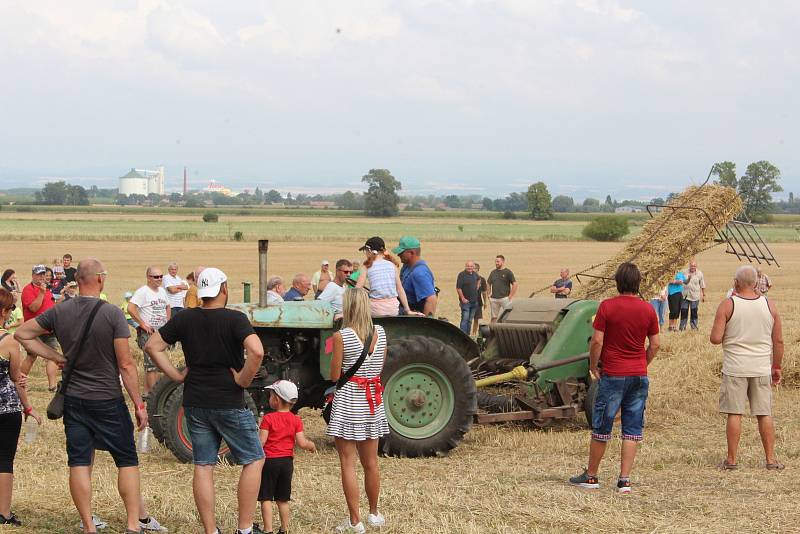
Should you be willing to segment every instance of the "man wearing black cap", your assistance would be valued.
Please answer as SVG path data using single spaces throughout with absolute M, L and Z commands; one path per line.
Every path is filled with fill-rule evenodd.
M 409 305 L 412 311 L 420 312 L 427 316 L 435 315 L 438 301 L 433 273 L 425 261 L 421 259 L 421 245 L 419 240 L 412 236 L 403 236 L 400 240 L 399 245 L 392 250 L 400 259 L 403 264 L 400 273 L 401 280 L 406 293 Z

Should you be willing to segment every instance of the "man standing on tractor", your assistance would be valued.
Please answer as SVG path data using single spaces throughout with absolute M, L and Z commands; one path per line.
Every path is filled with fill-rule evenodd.
M 619 296 L 601 302 L 593 324 L 594 331 L 590 344 L 590 372 L 599 383 L 592 416 L 592 431 L 589 452 L 588 468 L 584 472 L 569 479 L 569 484 L 591 489 L 599 488 L 598 470 L 612 432 L 613 424 L 617 413 L 621 411 L 622 438 L 620 471 L 616 491 L 623 493 L 631 493 L 630 473 L 634 462 L 638 444 L 643 438 L 645 408 L 649 386 L 647 368 L 657 354 L 660 345 L 658 320 L 652 306 L 638 297 L 641 275 L 636 265 L 624 262 L 616 269 L 615 279 Z M 649 346 L 645 349 L 645 339 L 649 340 Z
M 782 377 L 781 365 L 784 353 L 781 319 L 773 302 L 757 292 L 757 271 L 752 266 L 747 265 L 738 267 L 735 275 L 733 295 L 719 304 L 710 335 L 711 344 L 722 344 L 723 352 L 722 380 L 720 391 L 719 411 L 727 416 L 726 434 L 728 447 L 726 457 L 718 467 L 724 470 L 738 469 L 737 454 L 745 405 L 749 404 L 750 414 L 756 416 L 766 459 L 766 470 L 782 470 L 785 466 L 778 461 L 774 450 L 775 442 L 774 422 L 771 413 L 772 396 L 771 385 L 779 384 Z
M 505 257 L 502 255 L 497 255 L 495 259 L 496 269 L 491 272 L 487 280 L 490 288 L 490 294 L 491 322 L 494 323 L 502 312 L 512 301 L 517 290 L 518 284 L 512 271 L 505 267 Z
M 399 245 L 391 251 L 400 258 L 403 265 L 400 272 L 400 276 L 411 311 L 419 312 L 427 316 L 433 316 L 437 311 L 438 297 L 433 274 L 426 262 L 421 257 L 421 243 L 416 237 L 404 236 L 399 240 Z
M 172 380 L 184 384 L 183 407 L 191 441 L 194 466 L 193 490 L 196 506 L 206 534 L 218 534 L 215 514 L 214 473 L 222 438 L 226 442 L 236 462 L 244 467 L 240 476 L 238 491 L 239 518 L 237 534 L 251 534 L 264 457 L 254 416 L 245 405 L 245 390 L 251 383 L 263 360 L 264 348 L 245 314 L 226 308 L 228 297 L 227 277 L 220 269 L 207 268 L 197 277 L 198 295 L 202 300 L 202 307 L 189 309 L 177 315 L 152 336 L 145 347 L 153 362 Z M 187 367 L 182 372 L 176 369 L 165 352 L 168 346 L 181 341 Z

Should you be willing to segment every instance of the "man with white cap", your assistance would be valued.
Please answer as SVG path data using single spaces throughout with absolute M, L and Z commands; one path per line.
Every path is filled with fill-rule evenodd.
M 251 383 L 263 360 L 264 348 L 246 315 L 238 311 L 226 309 L 228 290 L 227 276 L 217 268 L 210 267 L 203 270 L 197 278 L 198 297 L 202 299 L 202 307 L 187 309 L 175 316 L 149 339 L 145 347 L 153 362 L 170 378 L 184 384 L 183 407 L 192 444 L 194 467 L 193 489 L 196 506 L 206 534 L 217 534 L 213 474 L 222 438 L 226 442 L 236 462 L 244 466 L 238 485 L 239 518 L 237 534 L 253 533 L 253 520 L 264 458 L 264 453 L 259 440 L 257 422 L 244 403 L 245 390 Z M 180 373 L 170 361 L 165 351 L 175 342 L 181 342 L 187 367 Z
M 313 274 L 311 282 L 314 293 L 314 299 L 318 298 L 325 288 L 333 279 L 329 269 L 329 261 L 326 259 L 322 260 L 320 270 Z

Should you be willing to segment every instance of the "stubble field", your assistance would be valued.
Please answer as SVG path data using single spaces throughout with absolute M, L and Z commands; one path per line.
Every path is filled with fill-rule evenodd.
M 601 468 L 601 490 L 589 493 L 569 487 L 564 480 L 584 467 L 589 433 L 582 420 L 540 430 L 521 425 L 475 427 L 458 448 L 445 458 L 413 459 L 382 458 L 381 507 L 389 522 L 384 532 L 506 533 L 596 531 L 661 532 L 797 532 L 800 518 L 796 502 L 800 487 L 796 474 L 800 460 L 800 374 L 797 362 L 800 333 L 800 246 L 786 243 L 772 247 L 784 267 L 767 269 L 776 287 L 770 295 L 777 303 L 785 324 L 787 383 L 774 391 L 778 455 L 788 467 L 784 473 L 766 472 L 754 421 L 747 418 L 742 438 L 740 471 L 722 473 L 713 468 L 724 456 L 724 421 L 716 412 L 721 351 L 706 341 L 714 308 L 729 286 L 738 261 L 715 248 L 697 258 L 709 286 L 709 301 L 701 306 L 700 332 L 664 335 L 662 351 L 650 368 L 651 384 L 646 433 L 633 474 L 634 494 L 622 497 L 613 491 L 619 456 L 616 438 Z M 255 243 L 160 241 L 156 242 L 20 241 L 4 245 L 0 265 L 17 269 L 24 283 L 29 266 L 70 252 L 77 258 L 95 256 L 104 261 L 109 274 L 106 291 L 113 303 L 121 300 L 122 293 L 144 283 L 145 265 L 180 261 L 182 275 L 198 264 L 218 266 L 228 274 L 235 301 L 241 299 L 241 281 L 257 282 L 257 255 Z M 520 283 L 520 297 L 553 281 L 562 265 L 577 269 L 610 257 L 621 246 L 593 243 L 423 242 L 423 252 L 443 290 L 440 314 L 458 322 L 454 280 L 468 258 L 479 262 L 486 276 L 497 253 L 505 254 Z M 76 532 L 77 517 L 69 497 L 62 423 L 47 421 L 34 445 L 20 444 L 16 466 L 14 509 L 27 525 L 21 532 Z M 294 532 L 328 532 L 347 514 L 338 479 L 338 459 L 317 411 L 302 411 L 308 436 L 318 444 L 318 454 L 297 453 L 293 496 Z M 169 452 L 157 446 L 151 454 L 141 456 L 143 491 L 150 512 L 174 532 L 201 532 L 194 510 L 191 489 L 191 466 L 177 463 Z M 321 259 L 356 258 L 359 240 L 340 242 L 279 242 L 270 246 L 269 272 L 287 277 L 298 271 L 313 272 Z M 124 516 L 116 491 L 116 471 L 108 454 L 99 453 L 95 475 L 95 512 L 111 523 L 107 532 L 120 532 Z M 221 466 L 217 472 L 217 514 L 225 533 L 235 528 L 235 485 L 239 469 Z M 35 407 L 42 412 L 48 400 L 42 364 L 37 364 L 31 382 Z M 373 233 L 367 225 L 357 225 L 364 238 Z

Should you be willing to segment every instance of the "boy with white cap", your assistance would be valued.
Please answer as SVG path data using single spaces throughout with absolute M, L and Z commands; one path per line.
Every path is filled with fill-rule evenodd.
M 290 519 L 289 501 L 291 496 L 291 483 L 293 471 L 293 453 L 295 442 L 300 448 L 316 453 L 315 443 L 304 436 L 302 419 L 290 410 L 298 399 L 298 387 L 290 380 L 278 380 L 266 388 L 271 390 L 269 404 L 274 411 L 264 415 L 260 425 L 260 438 L 266 457 L 262 473 L 261 484 L 258 499 L 261 503 L 262 516 L 264 523 L 264 532 L 271 534 L 273 530 L 273 519 L 272 500 L 277 503 L 281 524 L 278 534 L 287 532 Z

